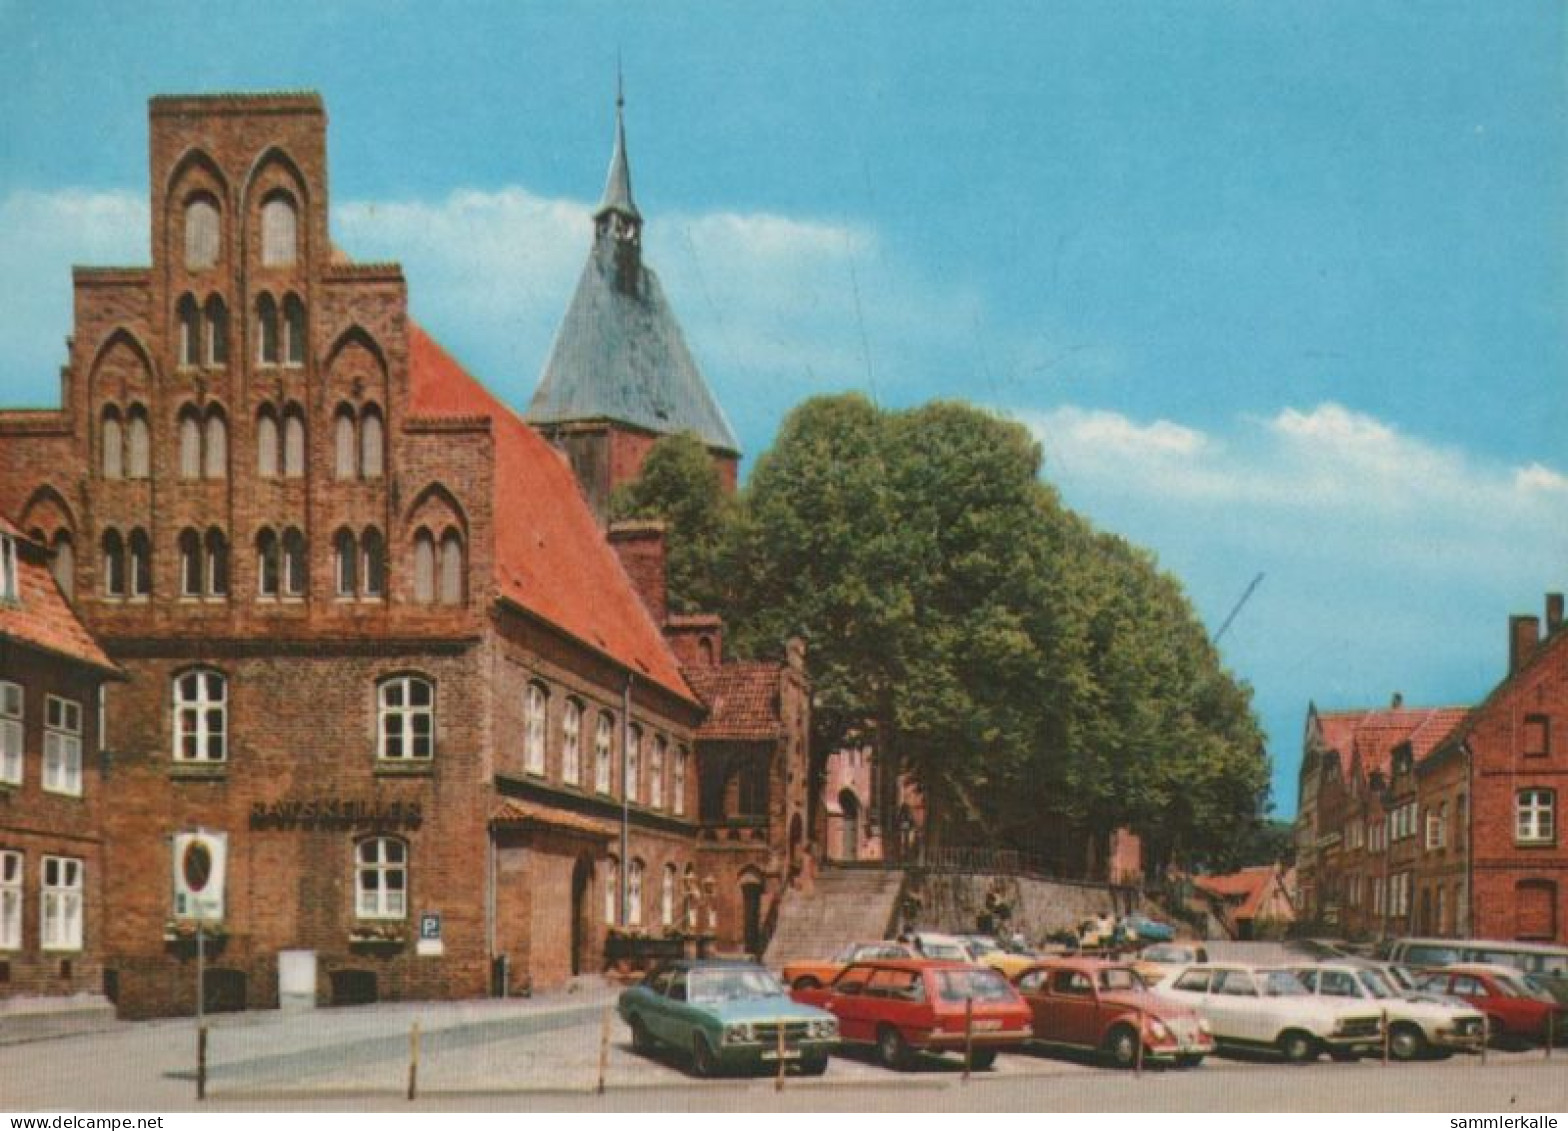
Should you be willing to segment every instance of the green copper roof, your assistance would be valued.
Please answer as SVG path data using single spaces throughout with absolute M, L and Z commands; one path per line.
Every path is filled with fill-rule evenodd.
M 640 248 L 603 235 L 597 238 L 526 415 L 530 423 L 545 424 L 608 419 L 665 434 L 691 430 L 711 448 L 739 454 L 739 443 L 692 357 L 655 273 L 640 262 Z

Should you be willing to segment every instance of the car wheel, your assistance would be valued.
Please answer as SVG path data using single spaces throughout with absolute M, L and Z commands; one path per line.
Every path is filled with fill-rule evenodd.
M 1278 1047 L 1285 1060 L 1291 1063 L 1303 1063 L 1316 1059 L 1319 1051 L 1316 1039 L 1310 1034 L 1300 1030 L 1288 1030 L 1278 1038 Z
M 810 975 L 802 975 L 794 980 L 791 987 L 796 990 L 807 990 L 820 988 L 821 984 L 820 980 L 814 976 Z
M 1419 1026 L 1407 1023 L 1401 1023 L 1392 1027 L 1389 1037 L 1389 1050 L 1392 1058 L 1401 1061 L 1410 1061 L 1421 1057 L 1426 1050 L 1427 1041 Z
M 1105 1043 L 1105 1051 L 1111 1062 L 1118 1068 L 1131 1068 L 1136 1064 L 1139 1045 L 1139 1039 L 1135 1030 L 1125 1025 L 1117 1025 L 1108 1033 Z
M 826 1056 L 803 1059 L 800 1065 L 801 1075 L 814 1077 L 823 1075 L 827 1070 L 829 1058 Z
M 629 1022 L 631 1033 L 633 1050 L 639 1053 L 646 1054 L 653 1052 L 656 1043 L 643 1020 L 639 1017 L 633 1016 Z
M 973 1070 L 982 1071 L 990 1069 L 996 1061 L 998 1053 L 996 1049 L 988 1048 L 984 1049 L 972 1049 L 970 1055 L 970 1065 Z
M 700 1032 L 693 1035 L 692 1068 L 697 1076 L 706 1078 L 716 1075 L 718 1066 L 717 1059 L 706 1038 Z
M 884 1066 L 896 1070 L 901 1070 L 908 1065 L 910 1058 L 909 1046 L 897 1029 L 891 1026 L 882 1026 L 878 1032 L 877 1046 L 879 1058 Z

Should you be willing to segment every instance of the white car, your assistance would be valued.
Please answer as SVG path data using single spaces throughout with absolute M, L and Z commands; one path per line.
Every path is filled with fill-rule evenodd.
M 1313 995 L 1288 968 L 1203 963 L 1179 970 L 1157 985 L 1155 993 L 1194 1009 L 1207 1020 L 1220 1045 L 1278 1051 L 1288 1062 L 1312 1061 L 1324 1050 L 1339 1060 L 1378 1048 L 1381 1040 L 1380 1013 L 1363 1002 L 1343 1002 Z
M 1389 1026 L 1389 1055 L 1404 1062 L 1431 1052 L 1478 1051 L 1485 1033 L 1483 1013 L 1465 1003 L 1446 1005 L 1430 1001 L 1406 1000 L 1377 968 L 1326 963 L 1291 967 L 1303 984 L 1317 996 L 1349 1001 L 1378 1010 Z
M 970 963 L 976 961 L 968 945 L 957 936 L 926 931 L 910 934 L 908 941 L 919 955 L 926 958 L 948 960 Z

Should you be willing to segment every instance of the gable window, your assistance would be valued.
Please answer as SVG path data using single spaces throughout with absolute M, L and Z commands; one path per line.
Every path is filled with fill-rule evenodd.
M 625 758 L 625 777 L 624 788 L 627 799 L 634 802 L 639 800 L 640 792 L 641 757 L 643 734 L 641 727 L 634 724 L 629 729 Z
M 356 462 L 355 421 L 353 411 L 349 406 L 343 405 L 336 411 L 334 425 L 334 476 L 339 479 L 354 479 Z
M 211 197 L 204 194 L 190 198 L 185 211 L 185 265 L 188 270 L 195 271 L 214 266 L 218 260 L 220 244 L 220 214 L 215 202 Z
M 207 590 L 208 595 L 214 597 L 226 596 L 228 589 L 228 543 L 222 531 L 214 527 L 207 531 L 204 541 Z
M 353 597 L 357 589 L 357 562 L 358 552 L 357 541 L 353 533 L 346 529 L 340 529 L 334 537 L 336 591 L 337 597 Z
M 82 793 L 81 706 L 79 702 L 50 695 L 46 697 L 43 772 L 43 788 L 47 791 L 79 797 Z
M 1524 717 L 1522 751 L 1526 757 L 1544 757 L 1550 755 L 1550 718 L 1543 714 L 1533 714 Z
M 304 475 L 305 453 L 305 427 L 303 413 L 299 406 L 291 404 L 284 410 L 283 421 L 283 474 L 285 478 L 300 478 Z
M 371 838 L 359 843 L 357 854 L 356 883 L 356 916 L 362 919 L 404 919 L 407 913 L 408 871 L 408 849 L 404 842 L 395 838 Z
M 529 683 L 525 695 L 524 740 L 524 768 L 529 774 L 543 775 L 545 771 L 545 729 L 547 709 L 547 694 L 538 684 Z
M 421 677 L 403 676 L 382 681 L 379 690 L 378 757 L 389 760 L 430 760 L 433 756 L 434 726 L 434 702 L 432 685 Z
M 367 598 L 379 598 L 384 595 L 386 587 L 386 560 L 385 543 L 379 531 L 373 527 L 367 527 L 363 532 L 360 540 L 362 561 L 361 580 L 361 595 Z
M 655 809 L 662 809 L 664 805 L 664 778 L 667 742 L 661 734 L 654 738 L 649 766 L 649 804 Z
M 139 405 L 133 405 L 129 411 L 126 424 L 127 447 L 126 458 L 126 475 L 132 479 L 147 479 L 150 475 L 150 429 L 146 409 Z
M 1555 792 L 1547 789 L 1528 789 L 1519 791 L 1516 796 L 1516 842 L 1522 844 L 1549 844 L 1555 841 L 1555 825 L 1554 820 Z
M 675 815 L 680 816 L 684 815 L 686 810 L 687 776 L 688 770 L 688 750 L 682 745 L 676 749 L 672 777 L 672 808 Z
M 103 589 L 105 597 L 114 598 L 124 597 L 126 592 L 124 543 L 122 537 L 117 530 L 111 528 L 104 532 L 102 543 L 102 561 Z
M 429 531 L 422 529 L 416 533 L 414 543 L 414 600 L 418 603 L 433 603 L 435 594 L 435 546 L 433 537 Z
M 227 456 L 226 445 L 227 433 L 225 420 L 221 412 L 214 408 L 209 410 L 205 424 L 203 471 L 205 477 L 209 479 L 220 479 L 225 477 Z
M 581 779 L 581 734 L 582 706 L 574 699 L 568 699 L 565 706 L 562 724 L 563 733 L 562 754 L 562 778 L 565 783 L 579 786 Z
M 284 595 L 291 597 L 302 597 L 306 588 L 306 548 L 304 536 L 298 529 L 290 527 L 284 532 L 282 543 L 282 582 Z
M 261 209 L 261 262 L 263 266 L 290 266 L 295 263 L 297 254 L 297 216 L 294 203 L 286 194 L 278 193 L 267 198 Z
M 45 855 L 42 859 L 40 899 L 40 945 L 43 950 L 73 951 L 82 949 L 83 931 L 83 867 L 81 859 Z
M 1434 850 L 1444 847 L 1444 820 L 1446 816 L 1446 803 L 1440 809 L 1428 807 L 1426 814 L 1426 842 L 1425 846 L 1427 850 Z
M 19 851 L 0 851 L 0 950 L 19 950 L 22 944 L 23 857 Z
M 202 434 L 201 423 L 194 406 L 188 406 L 181 410 L 179 421 L 179 468 L 180 478 L 189 480 L 200 478 L 202 473 Z
M 201 341 L 202 337 L 201 314 L 195 297 L 188 293 L 181 296 L 177 304 L 178 342 L 178 365 L 184 369 L 199 366 L 202 359 Z
M 60 530 L 55 534 L 51 548 L 51 573 L 61 591 L 68 599 L 74 596 L 74 547 L 69 531 Z M 14 550 L 14 543 L 0 536 L 0 599 L 16 600 L 14 556 L 7 567 L 7 553 Z
M 134 599 L 141 599 L 150 596 L 152 588 L 151 559 L 151 539 L 142 528 L 132 530 L 128 542 L 127 579 L 129 586 L 129 596 Z
M 278 307 L 275 299 L 269 293 L 262 293 L 257 300 L 256 315 L 257 323 L 258 363 L 262 365 L 277 365 L 280 360 L 280 329 Z
M 276 478 L 280 472 L 280 438 L 277 420 L 273 409 L 269 406 L 264 406 L 259 412 L 257 424 L 257 474 L 264 478 Z
M 306 322 L 305 309 L 302 302 L 297 295 L 291 293 L 285 296 L 283 304 L 283 356 L 284 364 L 289 367 L 299 367 L 304 364 L 306 353 Z
M 222 762 L 226 760 L 227 701 L 225 676 L 213 670 L 196 670 L 181 674 L 174 679 L 174 757 L 177 762 Z
M 384 431 L 382 419 L 378 407 L 371 405 L 365 408 L 362 415 L 360 440 L 361 456 L 361 476 L 366 479 L 376 479 L 382 476 L 384 468 Z
M 0 783 L 18 784 L 22 782 L 23 769 L 24 717 L 24 692 L 22 687 L 14 682 L 0 682 Z
M 463 547 L 461 538 L 455 530 L 449 529 L 443 536 L 441 542 L 439 590 L 440 604 L 453 605 L 461 604 L 463 600 L 464 576 Z
M 104 408 L 101 430 L 102 452 L 102 475 L 108 479 L 118 479 L 123 477 L 124 436 L 118 408 L 112 405 Z
M 204 307 L 206 362 L 209 366 L 220 367 L 227 363 L 228 316 L 226 306 L 221 297 L 215 294 L 208 297 Z
M 271 528 L 264 528 L 257 536 L 257 556 L 258 590 L 260 597 L 277 597 L 280 592 L 280 545 L 276 534 Z
M 613 724 L 611 716 L 606 712 L 601 712 L 597 717 L 595 733 L 595 788 L 598 793 L 609 794 L 611 790 L 612 738 Z

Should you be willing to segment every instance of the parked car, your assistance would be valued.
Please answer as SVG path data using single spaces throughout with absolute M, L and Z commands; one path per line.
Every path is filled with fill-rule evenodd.
M 1510 967 L 1534 980 L 1535 984 L 1549 991 L 1559 1003 L 1568 1003 L 1568 947 L 1552 944 L 1480 939 L 1409 938 L 1396 940 L 1388 946 L 1390 957 L 1395 961 L 1422 968 L 1444 967 L 1459 964 L 1494 964 Z
M 1484 1015 L 1478 1010 L 1461 1001 L 1457 1006 L 1405 999 L 1380 971 L 1366 966 L 1335 963 L 1291 967 L 1305 986 L 1320 997 L 1350 1000 L 1377 1009 L 1388 1025 L 1388 1048 L 1391 1058 L 1406 1061 L 1431 1054 L 1480 1050 L 1484 1037 Z
M 1208 1022 L 1191 1008 L 1153 994 L 1131 964 L 1077 958 L 1042 961 L 1021 972 L 1015 983 L 1031 1009 L 1034 1041 L 1044 1044 L 1099 1051 L 1118 1067 L 1131 1067 L 1137 1060 L 1141 1043 L 1145 1060 L 1170 1062 L 1186 1067 L 1197 1066 L 1215 1046 Z
M 1019 974 L 1039 960 L 1039 955 L 1005 948 L 993 937 L 986 935 L 964 935 L 958 937 L 968 953 L 972 962 L 998 970 L 1010 981 L 1014 981 Z
M 947 1052 L 964 1050 L 966 1042 L 966 1007 L 969 1011 L 971 1063 L 977 1070 L 991 1067 L 1000 1049 L 1020 1046 L 1031 1036 L 1030 1009 L 1012 986 L 996 971 L 963 962 L 925 959 L 903 960 L 888 959 L 851 963 L 829 987 L 793 990 L 795 1001 L 825 1009 L 838 1019 L 841 1042 L 874 1046 L 883 1065 L 898 1069 L 908 1067 L 917 1051 Z
M 1506 1041 L 1544 1042 L 1550 1028 L 1555 1042 L 1557 1035 L 1568 1032 L 1568 1011 L 1547 993 L 1530 987 L 1517 971 L 1505 966 L 1461 964 L 1430 971 L 1421 982 L 1421 988 L 1461 998 L 1486 1014 L 1492 1035 Z
M 958 936 L 928 931 L 918 931 L 909 935 L 906 940 L 913 947 L 916 957 L 962 962 L 971 962 L 972 958 L 968 947 Z
M 792 1000 L 774 974 L 747 960 L 680 960 L 654 969 L 640 984 L 621 993 L 617 1012 L 630 1029 L 635 1050 L 648 1053 L 664 1045 L 690 1055 L 695 1074 L 707 1077 L 725 1069 L 776 1065 L 779 1057 L 779 1032 L 783 1031 L 783 1057 L 806 1075 L 822 1075 L 839 1037 L 838 1023 L 831 1013 Z
M 839 950 L 830 960 L 802 960 L 785 964 L 782 973 L 783 983 L 792 988 L 812 988 L 829 984 L 851 962 L 885 958 L 909 958 L 917 957 L 911 945 L 891 940 L 851 942 Z
M 1196 1009 L 1209 1023 L 1217 1044 L 1228 1046 L 1274 1049 L 1290 1062 L 1312 1061 L 1324 1050 L 1342 1060 L 1377 1047 L 1381 1039 L 1380 1014 L 1362 1004 L 1315 997 L 1289 969 L 1232 965 L 1192 965 L 1179 971 L 1157 986 L 1154 992 Z
M 1133 913 L 1122 918 L 1117 925 L 1115 933 L 1117 943 L 1134 944 L 1152 942 L 1156 943 L 1171 942 L 1175 936 L 1175 930 L 1171 925 L 1152 919 L 1140 913 Z
M 1209 962 L 1208 950 L 1197 943 L 1155 943 L 1143 948 L 1130 962 L 1145 982 L 1153 985 L 1176 971 L 1190 965 Z

